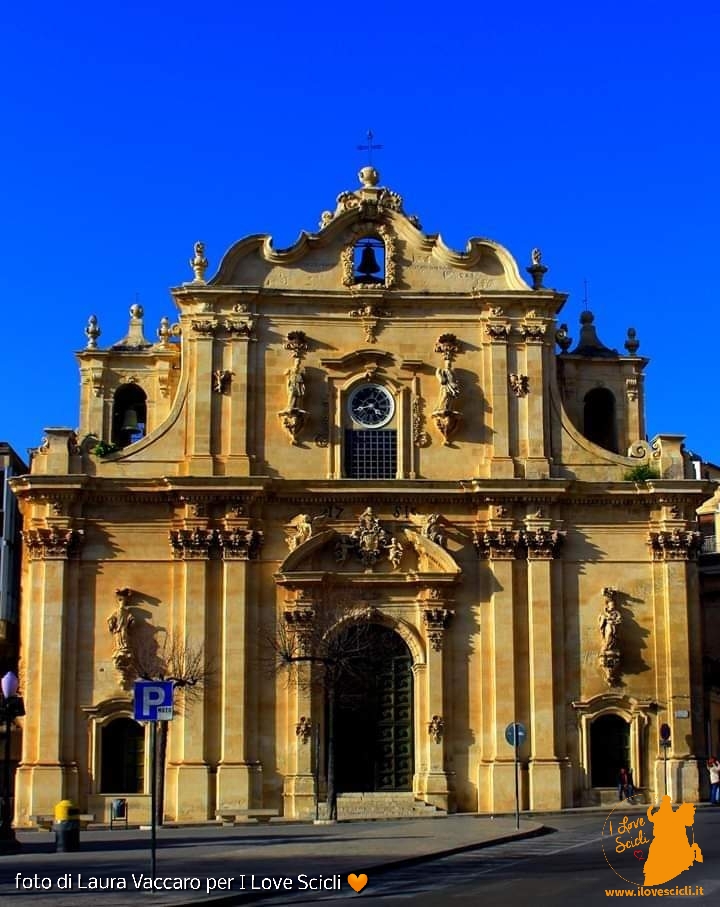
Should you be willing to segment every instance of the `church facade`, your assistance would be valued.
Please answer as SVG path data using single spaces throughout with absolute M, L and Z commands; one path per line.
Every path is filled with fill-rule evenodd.
M 141 306 L 132 306 L 128 336 L 102 348 L 98 318 L 91 317 L 78 359 L 81 377 L 80 430 L 49 428 L 26 476 L 12 480 L 25 517 L 20 672 L 26 708 L 22 761 L 17 774 L 16 822 L 24 826 L 67 796 L 101 819 L 115 796 L 128 797 L 131 819 L 147 817 L 150 786 L 147 727 L 133 718 L 132 689 L 140 644 L 161 661 L 168 642 L 202 661 L 203 688 L 169 722 L 164 811 L 168 819 L 197 822 L 224 812 L 268 808 L 288 817 L 311 818 L 327 784 L 330 736 L 341 814 L 412 814 L 420 809 L 497 812 L 515 809 L 515 749 L 507 742 L 507 726 L 520 722 L 526 731 L 519 749 L 521 807 L 538 810 L 592 804 L 614 796 L 619 767 L 633 768 L 635 786 L 651 798 L 667 783 L 677 800 L 697 797 L 704 733 L 695 510 L 709 494 L 707 483 L 694 478 L 678 434 L 645 441 L 643 359 L 631 328 L 621 354 L 600 342 L 591 312 L 583 312 L 576 343 L 558 317 L 567 297 L 543 285 L 547 267 L 534 249 L 524 278 L 510 253 L 494 241 L 472 239 L 461 253 L 429 234 L 368 166 L 356 191 L 343 192 L 315 231 L 280 251 L 267 236 L 249 236 L 232 246 L 211 278 L 204 244 L 195 243 L 191 280 L 173 289 L 177 320 L 162 319 L 156 339 L 147 340 Z M 357 677 L 329 700 L 317 648 L 350 626 L 367 630 L 353 662 Z M 277 667 L 284 645 L 299 654 L 290 672 Z M 663 724 L 671 735 L 665 753 L 658 745 Z

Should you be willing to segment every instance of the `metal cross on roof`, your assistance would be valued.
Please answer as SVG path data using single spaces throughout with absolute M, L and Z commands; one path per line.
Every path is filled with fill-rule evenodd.
M 372 167 L 372 150 L 379 150 L 384 147 L 380 144 L 373 144 L 374 134 L 370 128 L 366 134 L 367 140 L 367 144 L 361 144 L 357 146 L 357 150 L 368 151 L 368 165 Z

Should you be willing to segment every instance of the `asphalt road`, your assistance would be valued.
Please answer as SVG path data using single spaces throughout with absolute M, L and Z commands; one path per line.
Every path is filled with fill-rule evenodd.
M 375 905 L 402 905 L 409 902 L 420 907 L 435 907 L 446 903 L 472 903 L 485 907 L 525 907 L 533 905 L 574 905 L 593 907 L 618 899 L 623 900 L 629 895 L 608 895 L 610 891 L 628 891 L 633 898 L 658 896 L 638 894 L 638 885 L 644 880 L 642 860 L 647 858 L 648 845 L 635 846 L 617 854 L 617 825 L 603 837 L 603 816 L 554 817 L 545 822 L 556 831 L 545 836 L 438 859 L 419 866 L 385 872 L 379 877 L 371 879 L 361 894 L 347 893 L 303 902 L 330 905 L 330 901 L 369 900 Z M 700 846 L 704 859 L 673 880 L 655 887 L 669 890 L 688 886 L 693 894 L 676 896 L 675 900 L 709 904 L 717 903 L 720 892 L 720 810 L 706 808 L 697 811 L 694 827 L 689 833 Z M 263 902 L 265 907 L 303 903 L 298 898 L 275 898 Z M 635 841 L 640 829 L 636 828 L 618 839 L 624 844 Z M 647 838 L 652 840 L 652 828 L 645 818 Z

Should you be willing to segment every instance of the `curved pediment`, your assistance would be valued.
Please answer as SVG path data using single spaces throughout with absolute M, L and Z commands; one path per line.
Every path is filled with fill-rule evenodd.
M 418 218 L 405 213 L 402 199 L 397 193 L 378 185 L 379 174 L 371 168 L 363 168 L 360 174 L 362 185 L 358 190 L 343 192 L 338 196 L 336 210 L 323 212 L 319 232 L 301 232 L 295 243 L 285 249 L 275 249 L 271 236 L 263 233 L 249 236 L 235 243 L 224 256 L 217 273 L 209 282 L 209 286 L 255 286 L 288 291 L 313 289 L 332 291 L 353 287 L 352 256 L 354 245 L 363 238 L 374 237 L 385 246 L 385 276 L 377 283 L 383 288 L 442 294 L 463 292 L 478 293 L 487 290 L 532 291 L 522 278 L 516 261 L 503 246 L 487 238 L 471 238 L 462 252 L 446 246 L 440 234 L 423 234 Z
M 450 553 L 443 547 L 420 533 L 408 528 L 399 530 L 393 535 L 381 528 L 378 521 L 374 520 L 375 525 L 367 532 L 362 525 L 348 535 L 333 529 L 326 529 L 312 536 L 300 544 L 285 558 L 278 572 L 286 578 L 290 574 L 364 573 L 405 582 L 408 576 L 415 578 L 424 574 L 459 576 L 461 569 Z
M 459 576 L 462 572 L 460 567 L 447 549 L 418 532 L 406 528 L 404 534 L 413 546 L 418 556 L 418 573 L 444 573 Z

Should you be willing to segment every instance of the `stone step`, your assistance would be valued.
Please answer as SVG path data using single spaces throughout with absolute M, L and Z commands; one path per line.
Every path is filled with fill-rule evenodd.
M 338 819 L 363 818 L 363 819 L 397 817 L 425 817 L 441 814 L 442 811 L 433 806 L 415 798 L 411 792 L 371 792 L 369 793 L 344 793 L 338 795 Z

